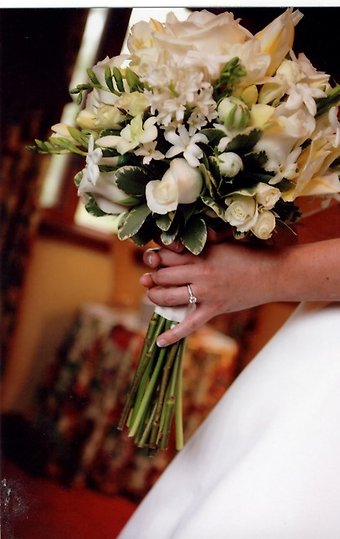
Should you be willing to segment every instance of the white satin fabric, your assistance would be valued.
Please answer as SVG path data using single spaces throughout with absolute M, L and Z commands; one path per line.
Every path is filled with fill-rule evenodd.
M 122 539 L 340 539 L 340 304 L 308 303 L 301 305 L 273 338 L 239 376 L 203 424 L 173 461 L 143 501 L 119 536 Z

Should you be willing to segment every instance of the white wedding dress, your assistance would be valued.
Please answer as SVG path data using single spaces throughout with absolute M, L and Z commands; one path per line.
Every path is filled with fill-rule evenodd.
M 340 539 L 340 304 L 303 303 L 272 339 L 238 377 L 203 424 L 175 458 L 140 505 L 119 536 L 122 539 Z

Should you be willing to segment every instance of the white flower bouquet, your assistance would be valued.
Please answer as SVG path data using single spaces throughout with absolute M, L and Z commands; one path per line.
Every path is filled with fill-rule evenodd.
M 298 218 L 299 210 L 294 199 L 307 195 L 335 196 L 339 191 L 340 126 L 337 117 L 340 87 L 330 83 L 330 76 L 315 69 L 304 54 L 293 53 L 294 28 L 303 15 L 298 10 L 289 9 L 254 36 L 229 13 L 215 15 L 205 10 L 194 12 L 182 23 L 170 12 L 164 24 L 154 20 L 138 22 L 131 30 L 128 41 L 129 54 L 105 59 L 88 70 L 88 81 L 72 90 L 81 103 L 86 93 L 85 106 L 77 118 L 77 127 L 59 124 L 52 127 L 53 133 L 47 141 L 36 140 L 35 151 L 51 153 L 74 153 L 86 157 L 86 165 L 75 177 L 78 193 L 89 212 L 97 216 L 112 215 L 117 219 L 118 237 L 122 240 L 131 239 L 140 247 L 152 240 L 167 246 L 178 241 L 195 256 L 200 254 L 206 244 L 208 227 L 229 227 L 237 239 L 252 235 L 262 240 L 269 239 L 281 223 L 287 226 Z M 119 428 L 128 427 L 137 444 L 150 449 L 166 448 L 173 416 L 176 420 L 177 449 L 183 446 L 181 407 L 181 365 L 184 341 L 163 349 L 156 346 L 157 335 L 186 316 L 184 311 L 166 310 L 157 307 L 149 327 L 140 361 L 126 401 Z

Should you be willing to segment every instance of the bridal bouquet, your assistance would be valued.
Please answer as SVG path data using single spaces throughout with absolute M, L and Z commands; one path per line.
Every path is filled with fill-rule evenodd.
M 72 90 L 85 105 L 76 119 L 77 127 L 59 124 L 52 127 L 53 133 L 47 141 L 36 141 L 35 151 L 51 153 L 74 153 L 85 157 L 86 165 L 75 177 L 78 193 L 89 212 L 97 216 L 111 214 L 117 221 L 118 237 L 122 240 L 131 239 L 140 247 L 152 240 L 167 246 L 177 241 L 195 255 L 201 254 L 207 239 L 207 228 L 229 227 L 237 239 L 251 234 L 261 240 L 268 240 L 281 224 L 287 226 L 298 218 L 300 211 L 294 200 L 305 195 L 334 196 L 339 190 L 340 127 L 337 116 L 340 87 L 331 85 L 329 75 L 316 70 L 303 53 L 296 55 L 293 51 L 294 29 L 303 14 L 290 8 L 254 36 L 229 13 L 215 15 L 205 10 L 191 13 L 185 22 L 180 21 L 170 12 L 164 24 L 154 20 L 140 22 L 133 26 L 128 39 L 129 54 L 105 59 L 88 70 L 88 81 Z M 128 427 L 137 444 L 151 449 L 166 448 L 172 421 L 175 415 L 177 448 L 182 447 L 181 386 L 181 365 L 184 341 L 160 350 L 155 343 L 158 335 L 185 317 L 185 309 L 164 309 L 157 307 L 150 323 L 140 360 L 118 428 Z

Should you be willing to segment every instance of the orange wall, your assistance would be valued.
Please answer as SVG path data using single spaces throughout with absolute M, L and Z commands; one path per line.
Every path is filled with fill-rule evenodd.
M 112 300 L 113 280 L 113 264 L 111 254 L 97 251 L 60 241 L 38 238 L 35 244 L 28 272 L 18 325 L 12 351 L 8 361 L 3 379 L 2 398 L 2 411 L 22 410 L 27 411 L 31 405 L 36 386 L 48 362 L 54 357 L 55 351 L 72 320 L 76 310 L 82 303 L 91 302 L 108 303 Z

